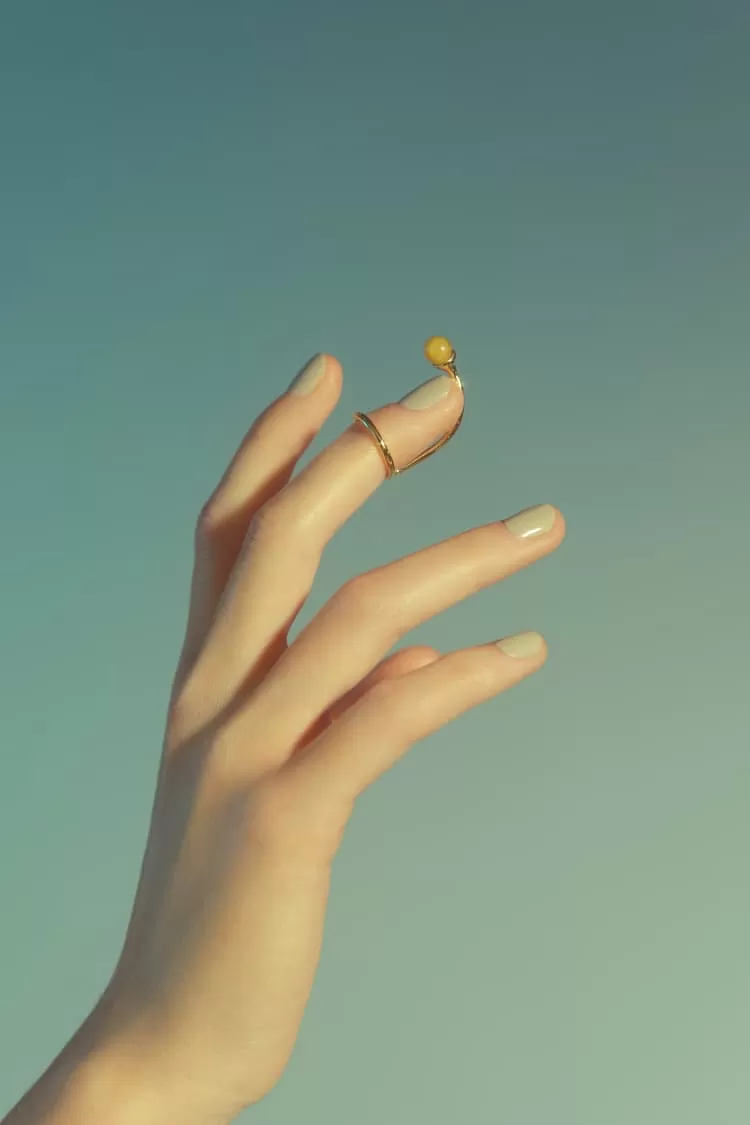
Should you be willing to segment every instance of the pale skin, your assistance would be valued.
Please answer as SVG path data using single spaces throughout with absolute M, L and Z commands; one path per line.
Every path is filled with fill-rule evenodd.
M 337 591 L 290 644 L 287 636 L 309 593 L 326 544 L 387 478 L 378 446 L 359 424 L 352 424 L 291 479 L 298 461 L 338 402 L 344 377 L 338 360 L 326 355 L 324 376 L 307 394 L 284 392 L 257 418 L 197 520 L 188 623 L 170 698 L 149 836 L 128 931 L 110 982 L 90 1015 L 42 1077 L 5 1119 L 5 1125 L 223 1125 L 270 1092 L 288 1065 L 319 961 L 332 864 L 358 796 L 421 739 L 540 669 L 548 654 L 544 641 L 532 655 L 511 656 L 497 647 L 502 631 L 463 650 L 445 653 L 420 645 L 391 650 L 418 624 L 552 552 L 564 537 L 564 519 L 557 509 L 536 534 L 515 535 L 503 517 L 356 576 Z M 367 412 L 386 439 L 397 465 L 403 465 L 449 430 L 461 412 L 462 394 L 453 382 L 445 398 L 420 411 L 395 403 Z M 410 472 L 430 473 L 429 461 Z

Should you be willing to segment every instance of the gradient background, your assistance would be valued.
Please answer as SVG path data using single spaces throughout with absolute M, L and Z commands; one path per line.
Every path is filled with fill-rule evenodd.
M 420 353 L 426 335 L 445 332 L 457 345 L 468 396 L 463 429 L 434 461 L 379 490 L 332 543 L 293 636 L 346 577 L 531 504 L 552 501 L 566 513 L 569 537 L 559 553 L 409 634 L 444 651 L 533 627 L 546 633 L 551 657 L 542 672 L 422 742 L 361 799 L 336 865 L 322 963 L 291 1066 L 271 1096 L 245 1116 L 259 1125 L 456 1125 L 735 1125 L 750 1114 L 750 763 L 748 729 L 750 150 L 750 8 L 736 3 L 393 2 L 12 2 L 0 8 L 0 320 L 2 579 L 0 834 L 0 1107 L 9 1108 L 44 1069 L 98 999 L 121 948 L 145 844 L 168 692 L 184 629 L 195 517 L 252 420 L 315 350 L 334 352 L 346 370 L 342 401 L 302 465 L 363 410 L 394 400 L 431 374 Z

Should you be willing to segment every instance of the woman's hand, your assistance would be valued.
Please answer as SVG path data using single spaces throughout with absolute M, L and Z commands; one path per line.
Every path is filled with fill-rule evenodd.
M 373 438 L 354 423 L 291 481 L 295 465 L 335 406 L 341 392 L 342 368 L 332 356 L 322 356 L 257 419 L 196 523 L 194 572 L 187 630 L 172 692 L 151 827 L 128 933 L 111 982 L 87 1023 L 100 1053 L 118 1059 L 169 1121 L 226 1121 L 270 1091 L 288 1064 L 318 963 L 332 863 L 357 796 L 419 740 L 463 712 L 510 687 L 541 666 L 547 651 L 538 634 L 523 635 L 503 651 L 492 637 L 475 647 L 443 655 L 422 645 L 386 655 L 409 630 L 450 606 L 554 550 L 564 537 L 564 519 L 549 505 L 468 531 L 348 581 L 288 646 L 287 635 L 311 588 L 324 548 L 335 533 L 385 479 L 385 466 Z M 409 401 L 387 405 L 371 414 L 399 466 L 450 429 L 461 410 L 461 394 L 451 377 L 439 375 Z

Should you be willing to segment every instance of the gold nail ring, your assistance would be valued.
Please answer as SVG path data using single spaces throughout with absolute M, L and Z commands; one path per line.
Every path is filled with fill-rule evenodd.
M 450 431 L 407 464 L 399 468 L 395 464 L 386 443 L 376 426 L 366 414 L 356 411 L 353 416 L 356 421 L 360 422 L 374 438 L 383 457 L 387 471 L 386 479 L 404 472 L 428 457 L 444 446 L 457 431 L 463 418 L 465 409 L 465 394 L 463 384 L 456 366 L 456 352 L 449 340 L 440 336 L 433 336 L 424 344 L 424 356 L 433 366 L 450 375 L 456 382 L 464 397 L 459 418 Z

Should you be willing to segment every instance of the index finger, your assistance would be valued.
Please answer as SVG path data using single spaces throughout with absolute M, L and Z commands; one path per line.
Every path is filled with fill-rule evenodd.
M 325 546 L 335 533 L 387 478 L 387 468 L 378 444 L 360 423 L 355 421 L 256 513 L 191 676 L 200 700 L 201 722 L 209 721 L 236 696 L 238 690 L 262 675 L 310 591 Z M 406 464 L 453 428 L 463 409 L 463 392 L 449 374 L 437 374 L 400 400 L 367 413 L 387 444 L 397 467 Z M 213 684 L 210 701 L 206 698 L 205 684 Z M 303 400 L 297 399 L 292 409 L 305 409 Z

